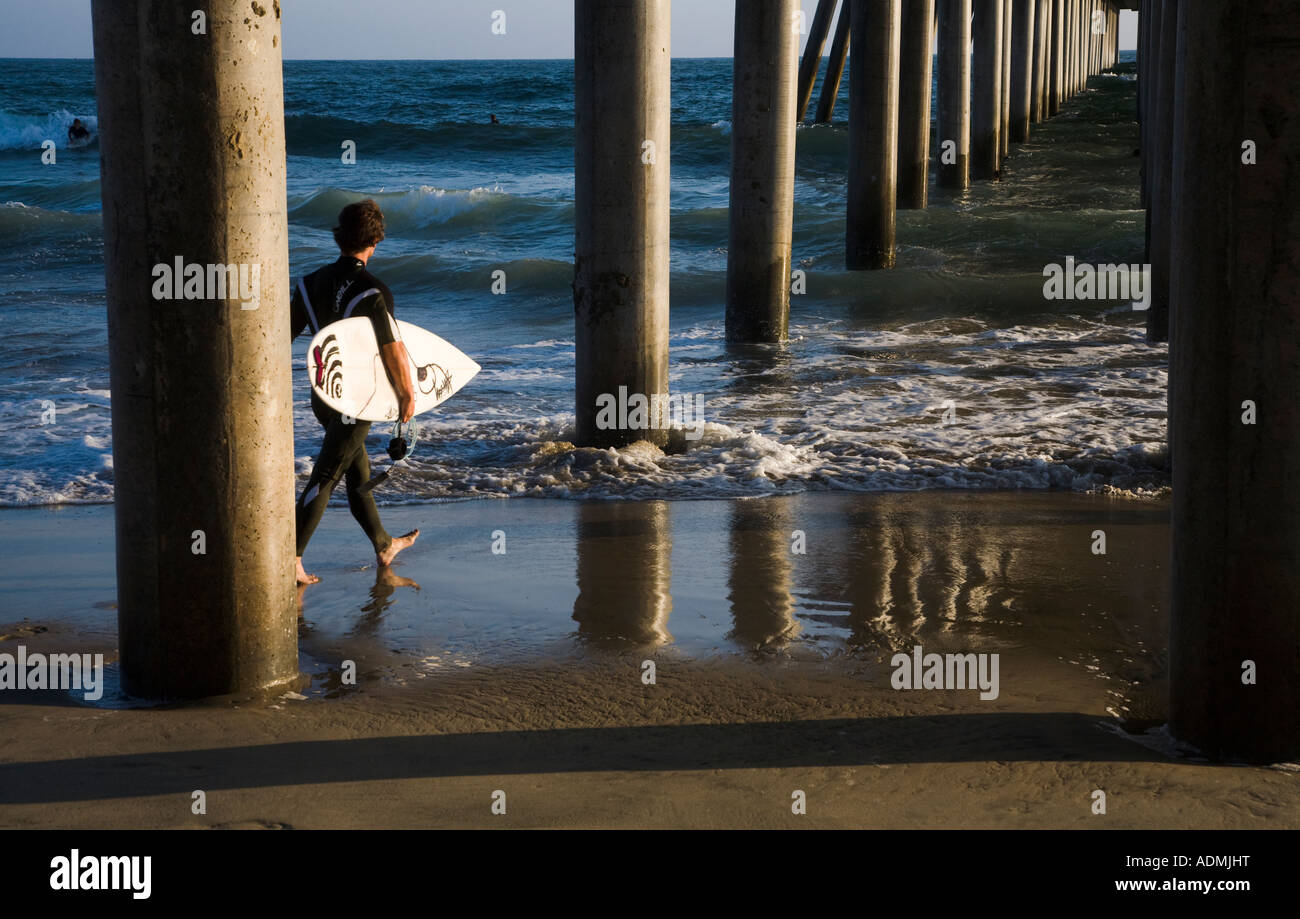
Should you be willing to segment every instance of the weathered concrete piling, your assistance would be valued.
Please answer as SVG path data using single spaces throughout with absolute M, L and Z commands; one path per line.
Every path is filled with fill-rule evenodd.
M 1150 341 L 1167 341 L 1169 334 L 1169 304 L 1171 264 L 1170 258 L 1174 133 L 1174 102 L 1177 92 L 1176 80 L 1177 32 L 1178 5 L 1171 0 L 1164 0 L 1153 9 L 1151 27 L 1157 34 L 1154 41 L 1151 78 L 1154 95 L 1149 116 L 1151 123 L 1147 141 L 1151 146 L 1145 179 L 1149 185 L 1148 236 L 1148 260 L 1151 266 L 1151 298 L 1147 313 L 1147 334 Z
M 971 63 L 970 58 L 972 1 L 968 0 L 938 0 L 938 64 L 940 71 L 938 90 L 938 128 L 939 158 L 938 184 L 945 188 L 966 189 L 970 179 L 971 98 Z
M 851 40 L 856 61 L 850 64 L 850 146 L 847 188 L 846 265 L 849 270 L 891 268 L 895 263 L 897 148 L 901 13 L 901 0 L 851 0 Z
M 787 337 L 794 190 L 798 35 L 791 27 L 796 0 L 737 0 L 735 20 L 728 261 L 726 291 L 726 339 L 737 342 L 780 342 Z
M 905 209 L 923 209 L 927 207 L 931 113 L 932 73 L 932 52 L 934 36 L 934 0 L 906 0 L 902 5 L 900 56 L 898 182 L 898 207 Z
M 662 444 L 667 440 L 667 428 L 603 428 L 598 425 L 598 396 L 618 393 L 620 388 L 649 400 L 658 395 L 666 408 L 668 384 L 670 111 L 670 0 L 575 0 L 575 263 L 576 439 L 583 446 L 621 446 L 643 439 Z
M 1063 101 L 1065 89 L 1065 20 L 1066 0 L 1048 0 L 1052 7 L 1053 32 L 1050 41 L 1051 49 L 1051 63 L 1049 69 L 1049 97 L 1048 116 L 1053 116 L 1058 113 Z
M 831 122 L 841 82 L 848 51 L 850 32 L 850 13 L 851 3 L 846 1 L 841 5 L 827 66 L 827 70 L 821 90 L 815 120 L 819 124 L 827 124 Z
M 999 143 L 999 169 L 1003 160 L 1009 155 L 1012 87 L 1012 51 L 1014 8 L 1013 0 L 1000 0 L 1003 9 L 1002 16 L 1003 31 L 1000 54 L 1001 70 L 1001 81 L 999 97 L 1000 106 Z
M 1032 37 L 1032 67 L 1030 121 L 1035 124 L 1042 122 L 1047 118 L 1047 91 L 1049 18 L 1050 0 L 1034 0 L 1034 33 Z
M 808 39 L 803 57 L 800 63 L 798 76 L 797 121 L 803 121 L 820 67 L 822 54 L 825 42 L 838 0 L 819 0 L 809 31 Z
M 1173 458 L 1172 612 L 1170 653 L 1171 733 L 1212 755 L 1261 762 L 1300 761 L 1300 606 L 1300 400 L 1300 358 L 1300 284 L 1297 279 L 1300 185 L 1295 175 L 1300 119 L 1279 115 L 1300 110 L 1300 23 L 1291 0 L 1177 3 L 1173 217 L 1170 405 Z M 1255 164 L 1244 162 L 1246 141 L 1256 143 Z
M 92 6 L 100 143 L 112 406 L 119 635 L 123 688 L 133 696 L 187 699 L 284 687 L 298 680 L 294 563 L 294 497 L 284 123 L 278 12 L 268 3 L 261 15 L 232 0 L 214 0 L 206 5 L 206 35 L 192 34 L 190 9 L 159 0 L 95 0 Z M 154 267 L 179 257 L 188 265 L 257 267 L 257 296 L 251 303 L 230 289 L 198 301 L 162 302 L 153 298 Z
M 1011 74 L 1011 104 L 1010 139 L 1018 144 L 1029 140 L 1034 96 L 1034 51 L 1036 0 L 1015 0 L 1012 22 L 1012 51 L 1010 57 Z
M 974 52 L 973 56 L 971 140 L 971 161 L 970 174 L 973 179 L 992 179 L 997 175 L 1000 163 L 1001 125 L 1001 62 L 1003 29 L 1002 22 L 1003 0 L 975 0 L 972 30 Z

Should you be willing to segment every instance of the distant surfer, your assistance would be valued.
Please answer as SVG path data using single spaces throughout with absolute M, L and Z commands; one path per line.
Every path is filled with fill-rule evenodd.
M 310 327 L 312 336 L 323 327 L 347 317 L 370 317 L 384 366 L 397 397 L 401 422 L 408 422 L 414 414 L 415 396 L 405 344 L 395 339 L 393 328 L 394 299 L 387 286 L 366 270 L 368 260 L 384 237 L 385 221 L 379 206 L 370 199 L 344 207 L 332 232 L 342 254 L 337 261 L 301 278 L 293 293 L 291 307 L 291 339 Z M 309 479 L 297 504 L 296 583 L 313 584 L 320 580 L 303 569 L 302 556 L 338 482 L 345 479 L 349 508 L 373 545 L 378 567 L 385 568 L 420 535 L 418 529 L 393 539 L 383 527 L 373 497 L 361 488 L 371 478 L 365 439 L 371 423 L 346 419 L 312 393 L 312 411 L 325 429 L 324 440 Z
M 494 125 L 501 124 L 495 115 L 496 114 L 490 114 L 490 123 Z
M 74 118 L 73 122 L 69 127 L 67 132 L 69 144 L 79 142 L 89 138 L 90 134 L 89 130 L 83 125 L 79 118 Z

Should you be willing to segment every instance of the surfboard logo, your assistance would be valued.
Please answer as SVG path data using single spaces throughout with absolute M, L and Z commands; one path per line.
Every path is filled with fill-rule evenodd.
M 451 373 L 435 362 L 417 367 L 417 377 L 422 394 L 434 393 L 436 398 L 441 399 L 450 394 L 453 389 Z
M 342 360 L 338 358 L 339 348 L 334 335 L 330 335 L 319 345 L 314 348 L 313 356 L 316 367 L 315 376 L 315 387 L 335 398 L 341 397 L 343 387 Z

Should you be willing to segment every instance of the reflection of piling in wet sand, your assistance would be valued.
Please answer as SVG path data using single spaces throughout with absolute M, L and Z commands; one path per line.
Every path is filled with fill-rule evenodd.
M 851 0 L 846 0 L 841 6 L 835 33 L 821 90 L 815 118 L 815 123 L 826 124 L 831 122 L 841 82 L 849 45 Z
M 294 581 L 293 448 L 288 336 L 288 261 L 279 11 L 267 4 L 261 15 L 229 0 L 206 4 L 207 34 L 193 35 L 189 7 L 132 0 L 98 0 L 92 5 L 100 137 L 112 403 L 119 634 L 123 685 L 130 694 L 156 698 L 193 698 L 279 686 L 298 678 Z M 234 291 L 209 288 L 206 299 L 163 303 L 153 299 L 154 266 L 179 258 L 187 265 L 257 267 L 257 295 L 251 304 Z
M 786 339 L 789 307 L 795 161 L 795 100 L 798 33 L 791 27 L 796 0 L 737 0 L 733 72 L 733 105 L 725 328 L 728 342 L 780 342 Z
M 791 594 L 792 548 L 792 525 L 788 504 L 761 500 L 736 501 L 732 505 L 730 526 L 731 546 L 731 568 L 728 587 L 734 626 L 731 637 L 746 647 L 757 651 L 779 648 L 797 635 L 799 630 Z
M 899 105 L 899 136 L 897 193 L 899 209 L 925 209 L 928 201 L 927 188 L 930 141 L 932 80 L 932 51 L 934 31 L 934 0 L 906 0 L 903 5 L 901 27 Z
M 852 0 L 851 30 L 854 59 L 850 66 L 849 168 L 847 186 L 846 267 L 852 270 L 893 268 L 895 260 L 898 97 L 901 15 L 901 0 Z
M 971 94 L 971 62 L 970 57 L 972 0 L 939 0 L 938 19 L 938 65 L 940 69 L 938 92 L 938 135 L 939 153 L 938 184 L 942 187 L 965 190 L 970 182 Z
M 663 445 L 667 440 L 667 428 L 597 427 L 598 397 L 625 391 L 645 397 L 668 394 L 670 107 L 670 0 L 575 0 L 575 265 L 576 439 L 581 446 L 618 446 L 644 439 Z
M 1210 754 L 1268 762 L 1300 760 L 1300 486 L 1300 359 L 1300 285 L 1296 285 L 1300 200 L 1294 151 L 1300 148 L 1300 119 L 1277 114 L 1295 111 L 1300 80 L 1300 27 L 1291 0 L 1258 0 L 1229 4 L 1178 3 L 1174 182 L 1171 309 L 1171 429 L 1173 453 L 1173 543 L 1170 663 L 1172 732 Z M 1245 140 L 1257 143 L 1256 164 L 1243 163 Z
M 577 580 L 579 591 L 573 614 L 581 637 L 601 643 L 626 643 L 632 645 L 656 645 L 672 640 L 666 628 L 671 608 L 671 544 L 670 515 L 666 501 L 643 502 L 585 502 L 580 506 L 577 538 Z

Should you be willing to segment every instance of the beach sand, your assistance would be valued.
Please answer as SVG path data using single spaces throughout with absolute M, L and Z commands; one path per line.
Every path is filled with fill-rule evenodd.
M 1 650 L 105 652 L 109 686 L 97 703 L 54 690 L 0 692 L 0 827 L 845 827 L 1294 828 L 1300 825 L 1300 774 L 1287 769 L 1210 764 L 1174 750 L 1161 729 L 1166 716 L 1168 505 L 1160 500 L 1037 492 L 865 494 L 838 492 L 743 500 L 606 502 L 511 499 L 383 508 L 390 532 L 422 526 L 423 536 L 386 578 L 377 578 L 363 536 L 343 508 L 331 508 L 307 555 L 307 566 L 324 580 L 304 592 L 300 644 L 305 697 L 144 708 L 117 693 L 111 506 L 40 508 L 0 512 Z M 999 696 L 982 700 L 977 690 L 894 690 L 891 657 L 919 645 L 928 653 L 998 654 Z M 192 813 L 193 791 L 206 792 L 206 814 Z M 806 793 L 806 814 L 791 813 L 794 792 Z M 1093 813 L 1097 789 L 1106 794 L 1106 814 Z M 342 679 L 349 659 L 357 665 L 355 686 Z M 497 791 L 505 792 L 506 814 L 491 810 Z M 1094 553 L 1097 529 L 1105 532 L 1106 554 Z M 643 683 L 645 661 L 654 661 L 655 683 Z

